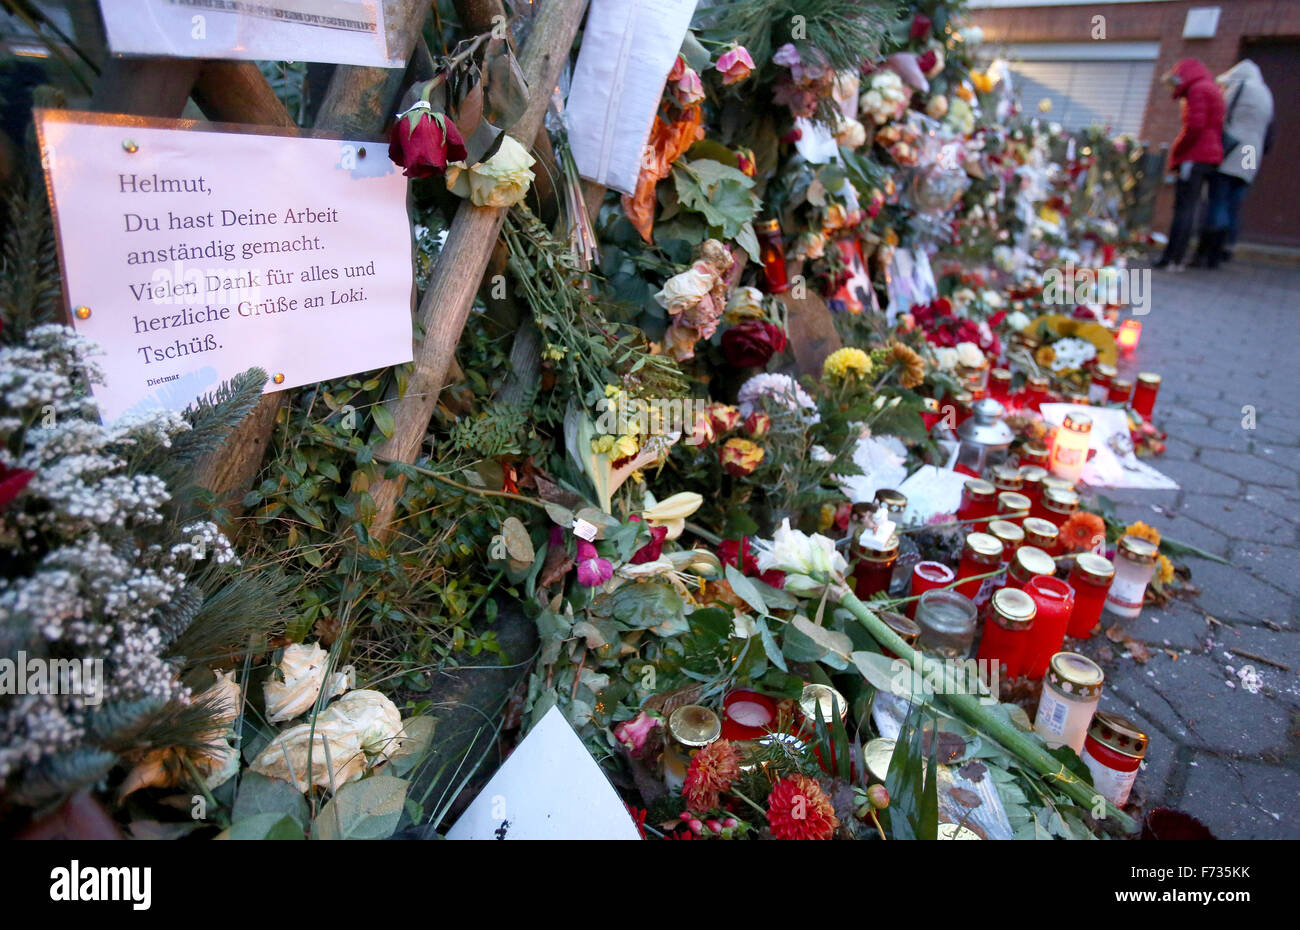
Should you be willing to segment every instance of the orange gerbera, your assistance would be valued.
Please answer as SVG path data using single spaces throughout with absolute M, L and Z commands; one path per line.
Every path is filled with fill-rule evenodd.
M 740 754 L 731 741 L 719 739 L 699 750 L 691 761 L 683 786 L 683 795 L 690 810 L 703 814 L 720 806 L 720 794 L 729 790 L 739 773 Z
M 1101 517 L 1085 511 L 1077 511 L 1062 524 L 1059 531 L 1059 543 L 1068 552 L 1090 551 L 1105 539 L 1105 523 Z
M 1136 521 L 1127 527 L 1124 535 L 1135 536 L 1146 540 L 1157 546 L 1161 543 L 1161 533 L 1155 528 L 1140 521 Z

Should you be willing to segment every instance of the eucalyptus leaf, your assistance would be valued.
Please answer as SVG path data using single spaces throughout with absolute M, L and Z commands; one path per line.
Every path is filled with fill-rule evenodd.
M 760 616 L 768 615 L 769 611 L 765 602 L 758 590 L 746 576 L 733 565 L 727 564 L 725 568 L 725 576 L 734 593 L 738 596 Z
M 385 839 L 393 833 L 401 815 L 409 784 L 403 779 L 382 773 L 342 786 L 316 817 L 313 836 L 317 839 Z

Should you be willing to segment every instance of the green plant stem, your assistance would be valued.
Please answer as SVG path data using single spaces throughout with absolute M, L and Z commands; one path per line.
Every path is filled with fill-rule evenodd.
M 723 541 L 719 536 L 690 521 L 685 521 L 685 528 L 695 535 L 714 546 L 720 545 Z
M 931 590 L 949 590 L 971 581 L 981 580 L 1000 575 L 1007 569 L 1001 568 L 989 572 L 957 579 L 944 586 Z M 897 599 L 875 601 L 871 602 L 890 608 L 918 600 L 924 595 L 916 595 Z
M 1107 816 L 1114 818 L 1127 833 L 1135 833 L 1139 827 L 1135 820 L 1104 799 L 1090 787 L 1070 774 L 1061 762 L 1011 724 L 996 716 L 973 696 L 947 689 L 945 700 L 958 714 L 997 742 L 1045 779 L 1055 779 L 1060 791 L 1085 808 L 1094 809 L 1098 800 L 1103 800 Z M 946 676 L 945 665 L 917 652 L 888 627 L 883 621 L 852 593 L 845 593 L 840 603 L 861 622 L 881 646 L 888 649 L 926 675 L 931 674 L 931 668 Z
M 905 534 L 927 530 L 941 529 L 969 524 L 999 520 L 1013 521 L 1022 520 L 1030 516 L 1030 512 L 1020 512 L 952 521 L 936 524 L 924 524 L 897 529 L 896 533 Z
M 422 475 L 469 493 L 481 496 L 501 497 L 529 504 L 545 510 L 546 501 L 508 492 L 477 488 L 456 481 L 424 467 L 406 463 L 399 463 L 395 460 L 375 453 L 372 459 L 383 464 L 402 464 Z M 354 453 L 358 451 L 344 443 L 322 437 L 320 441 L 327 445 L 346 452 Z
M 765 821 L 767 814 L 766 810 L 738 790 L 733 787 L 727 793 L 738 797 L 759 813 Z

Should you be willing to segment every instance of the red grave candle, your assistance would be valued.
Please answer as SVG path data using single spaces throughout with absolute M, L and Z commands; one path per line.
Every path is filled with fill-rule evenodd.
M 1132 397 L 1131 407 L 1145 419 L 1150 420 L 1161 382 L 1161 376 L 1153 373 L 1139 373 Z
M 729 692 L 723 699 L 721 738 L 729 740 L 748 740 L 760 738 L 769 731 L 777 716 L 777 705 L 771 698 L 756 691 L 740 689 Z
M 910 595 L 916 598 L 927 591 L 947 586 L 956 580 L 956 574 L 953 569 L 942 563 L 935 561 L 923 561 L 916 564 L 912 574 Z M 907 604 L 906 613 L 909 618 L 914 618 L 918 600 L 912 600 Z
M 1032 680 L 1042 679 L 1046 672 L 1052 656 L 1061 651 L 1074 605 L 1074 590 L 1065 582 L 1053 577 L 1042 575 L 1030 579 L 1024 589 L 1033 599 L 1037 608 L 1030 641 L 1026 651 L 1024 674 Z
M 1036 604 L 1028 594 L 1016 588 L 1002 588 L 994 593 L 988 618 L 985 622 L 977 658 L 999 664 L 1001 677 L 1014 678 L 1023 674 L 1025 650 L 1032 638 L 1032 627 L 1036 613 Z
M 1003 545 L 997 538 L 986 533 L 975 532 L 967 535 L 957 575 L 958 579 L 968 579 L 991 572 L 999 568 L 1003 553 Z M 961 581 L 954 590 L 977 603 L 977 598 L 986 579 Z
M 1070 573 L 1068 582 L 1075 592 L 1075 602 L 1066 634 L 1077 639 L 1089 637 L 1098 624 L 1108 592 L 1114 577 L 1115 567 L 1108 559 L 1093 553 L 1081 553 L 1076 558 Z
M 997 491 L 993 484 L 982 479 L 975 478 L 964 483 L 961 501 L 957 516 L 959 520 L 983 520 L 996 514 L 997 502 Z M 980 532 L 986 524 L 982 522 L 969 525 L 970 530 Z
M 760 256 L 768 292 L 774 294 L 784 293 L 790 289 L 788 278 L 785 251 L 779 221 L 775 219 L 762 221 L 756 225 L 755 230 L 760 249 Z

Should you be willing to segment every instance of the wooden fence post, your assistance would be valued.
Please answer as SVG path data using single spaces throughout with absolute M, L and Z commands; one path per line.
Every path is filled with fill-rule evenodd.
M 481 280 L 504 221 L 506 209 L 479 207 L 466 200 L 458 209 L 420 305 L 419 316 L 426 337 L 415 348 L 413 370 L 404 395 L 389 404 L 395 425 L 393 437 L 379 447 L 378 454 L 398 462 L 413 463 L 419 454 L 448 369 Z M 519 61 L 529 86 L 529 101 L 525 112 L 510 131 L 517 139 L 531 140 L 539 132 L 555 86 L 585 12 L 586 0 L 549 0 L 541 9 Z M 391 537 L 393 515 L 405 481 L 399 476 L 392 480 L 382 479 L 370 487 L 377 509 L 369 532 L 383 541 Z
M 403 80 L 404 70 L 354 66 L 337 66 L 315 119 L 315 128 L 350 137 L 370 137 L 381 131 Z M 198 465 L 196 482 L 237 511 L 238 501 L 233 499 L 247 490 L 261 465 L 279 413 L 287 404 L 290 396 L 288 390 L 265 394 L 254 409 L 226 439 L 221 448 L 210 454 Z M 205 111 L 210 117 L 226 121 L 285 126 L 295 125 L 263 78 L 259 84 L 246 69 L 257 67 L 226 62 L 208 63 L 200 74 L 196 94 L 206 103 Z M 430 5 L 424 0 L 405 0 L 401 33 L 402 51 L 408 60 L 419 36 Z

